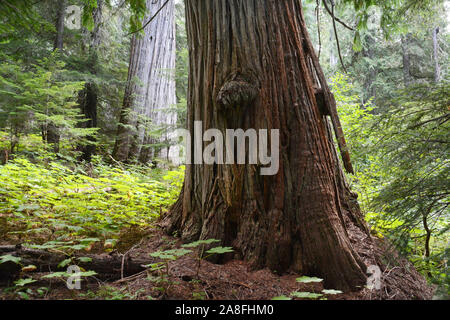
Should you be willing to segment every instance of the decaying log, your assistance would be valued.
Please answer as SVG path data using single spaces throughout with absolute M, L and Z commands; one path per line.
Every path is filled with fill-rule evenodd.
M 29 249 L 19 245 L 15 246 L 0 246 L 0 256 L 5 255 L 10 255 L 21 258 L 20 265 L 12 262 L 6 262 L 0 265 L 0 279 L 9 279 L 14 278 L 20 274 L 23 266 L 33 265 L 38 268 L 32 272 L 52 272 L 65 271 L 67 267 L 62 268 L 57 266 L 63 261 L 68 258 L 66 255 L 42 250 Z M 123 276 L 129 276 L 145 270 L 143 266 L 153 262 L 150 257 L 148 260 L 131 258 L 126 255 L 124 260 L 122 255 L 116 254 L 111 255 L 107 254 L 84 254 L 79 256 L 87 257 L 93 259 L 89 262 L 77 262 L 76 264 L 85 270 L 94 271 L 98 274 L 96 277 L 103 280 L 116 280 L 121 278 L 122 274 L 122 261 L 123 263 Z

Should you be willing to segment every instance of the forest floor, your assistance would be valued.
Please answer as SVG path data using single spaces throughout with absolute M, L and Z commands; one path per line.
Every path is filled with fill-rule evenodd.
M 105 282 L 92 276 L 83 282 L 81 290 L 68 290 L 65 281 L 54 279 L 42 280 L 43 273 L 33 273 L 32 278 L 38 281 L 27 286 L 24 299 L 31 299 L 60 300 L 64 299 L 85 300 L 193 300 L 268 300 L 280 297 L 284 300 L 294 292 L 307 293 L 306 299 L 351 300 L 378 300 L 431 299 L 434 290 L 414 269 L 410 264 L 398 258 L 396 266 L 384 269 L 382 276 L 383 284 L 380 290 L 371 290 L 364 288 L 357 292 L 343 293 L 338 293 L 331 290 L 331 294 L 323 294 L 323 287 L 322 282 L 302 283 L 295 280 L 303 275 L 293 273 L 278 275 L 267 269 L 261 270 L 251 270 L 246 262 L 238 260 L 231 260 L 224 264 L 214 264 L 207 261 L 202 261 L 198 270 L 198 261 L 193 254 L 188 254 L 169 262 L 169 272 L 164 276 L 155 271 L 146 271 L 114 281 Z M 126 250 L 126 260 L 148 259 L 149 263 L 153 263 L 154 259 L 150 257 L 150 253 L 178 248 L 182 245 L 179 239 L 167 236 L 162 231 L 153 230 L 151 234 L 133 242 L 123 241 L 121 250 Z M 24 295 L 17 295 L 18 290 L 10 287 L 11 283 L 2 283 L 0 287 L 0 299 L 15 299 Z M 119 254 L 113 250 L 110 255 Z M 401 292 L 395 288 L 402 287 Z

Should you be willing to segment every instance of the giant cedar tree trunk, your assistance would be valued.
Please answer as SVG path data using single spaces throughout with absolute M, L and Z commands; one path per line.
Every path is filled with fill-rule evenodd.
M 149 161 L 152 155 L 152 149 L 146 145 L 159 142 L 149 134 L 150 128 L 163 125 L 174 125 L 176 121 L 176 114 L 164 110 L 176 104 L 175 83 L 172 73 L 175 67 L 175 36 L 174 1 L 169 1 L 155 18 L 144 30 L 144 35 L 140 36 L 136 35 L 132 37 L 128 78 L 114 152 L 113 153 L 114 158 L 121 161 L 128 161 L 132 156 L 144 162 Z M 144 21 L 148 21 L 161 7 L 165 1 L 147 0 L 147 15 Z M 166 140 L 168 130 L 164 130 L 161 140 Z
M 349 217 L 365 230 L 364 221 L 345 182 L 333 144 L 327 114 L 331 117 L 347 170 L 352 171 L 335 106 L 335 101 L 329 90 L 308 35 L 302 13 L 301 1 L 291 0 L 276 1 L 270 0 L 253 1 L 245 0 L 212 1 L 207 0 L 186 0 L 186 9 L 190 56 L 190 77 L 188 111 L 188 129 L 193 133 L 194 121 L 203 121 L 203 131 L 210 128 L 227 129 L 280 129 L 280 170 L 275 176 L 261 176 L 256 165 L 187 165 L 182 195 L 162 223 L 170 234 L 177 230 L 185 241 L 214 238 L 222 240 L 222 245 L 232 245 L 242 258 L 249 260 L 254 268 L 268 267 L 277 271 L 295 270 L 304 274 L 324 277 L 326 287 L 349 290 L 365 283 L 365 266 L 351 246 L 344 222 Z M 227 91 L 222 88 L 235 88 Z

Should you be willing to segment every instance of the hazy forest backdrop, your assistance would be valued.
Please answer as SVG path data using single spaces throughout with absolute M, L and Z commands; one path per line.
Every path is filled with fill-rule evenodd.
M 279 50 L 297 49 L 295 32 L 289 33 L 290 25 L 302 25 L 302 19 L 289 16 L 301 11 L 316 55 L 304 49 L 311 67 L 316 56 L 335 100 L 347 147 L 335 140 L 336 150 L 348 150 L 353 171 L 339 153 L 351 194 L 349 203 L 359 203 L 356 226 L 369 225 L 370 236 L 383 242 L 383 250 L 396 253 L 393 261 L 380 254 L 384 283 L 389 283 L 389 277 L 411 264 L 434 290 L 432 296 L 385 290 L 375 295 L 344 295 L 360 283 L 356 271 L 341 281 L 333 278 L 335 265 L 321 266 L 327 258 L 314 256 L 305 244 L 310 240 L 277 234 L 262 252 L 253 246 L 261 240 L 248 229 L 261 227 L 261 234 L 271 234 L 260 223 L 248 224 L 241 219 L 216 223 L 226 231 L 217 231 L 209 215 L 210 206 L 202 207 L 202 222 L 185 216 L 209 198 L 219 213 L 227 202 L 226 214 L 241 213 L 250 222 L 250 208 L 235 210 L 236 198 L 226 192 L 217 187 L 212 176 L 227 176 L 227 170 L 197 171 L 174 161 L 183 149 L 172 135 L 177 128 L 191 128 L 191 121 L 202 113 L 195 106 L 209 91 L 208 56 L 206 30 L 217 31 L 206 18 L 218 3 L 214 1 L 148 0 L 4 0 L 0 2 L 0 274 L 0 298 L 13 299 L 71 298 L 78 299 L 113 299 L 174 298 L 203 299 L 340 298 L 344 299 L 361 298 L 448 298 L 450 286 L 449 269 L 449 232 L 450 34 L 450 2 L 435 0 L 327 0 L 279 1 L 267 15 L 285 24 L 286 39 L 277 29 L 265 35 L 250 32 L 265 21 L 240 27 L 272 1 L 264 0 L 250 8 L 250 0 L 229 0 L 221 11 L 234 35 L 220 43 L 233 46 L 249 36 L 248 46 L 261 42 L 269 60 L 278 52 L 270 45 L 279 40 Z M 200 265 L 233 260 L 250 261 L 256 270 L 294 271 L 297 245 L 302 246 L 305 257 L 314 257 L 317 266 L 302 264 L 293 280 L 271 290 L 258 292 L 258 278 L 235 279 L 237 265 L 216 272 L 230 272 L 230 279 L 211 290 L 212 275 Z M 82 266 L 83 290 L 70 294 L 64 286 L 68 265 Z M 352 249 L 356 237 L 347 223 L 342 242 L 352 244 L 342 250 L 362 256 L 367 247 Z M 293 88 L 288 72 L 273 81 L 282 89 L 267 88 L 282 95 Z M 232 63 L 220 49 L 212 53 L 225 58 L 219 64 L 243 63 L 238 50 Z M 291 153 L 282 168 L 294 176 L 294 161 Z M 286 208 L 294 203 L 287 179 L 284 199 Z M 189 258 L 195 272 L 187 276 L 180 262 Z M 175 216 L 179 205 L 183 222 L 166 218 L 172 205 Z M 251 189 L 253 178 L 244 174 L 240 191 Z M 262 200 L 267 208 L 278 208 L 277 199 L 268 196 Z M 49 253 L 43 262 L 32 255 L 36 251 Z M 330 131 L 332 112 L 322 114 Z M 283 257 L 282 243 L 289 243 L 289 257 Z M 302 287 L 323 280 L 325 287 Z M 124 266 L 127 254 L 138 262 Z M 249 35 L 235 33 L 235 28 L 249 29 Z M 293 54 L 286 51 L 284 57 L 287 67 Z M 276 180 L 263 185 L 276 190 Z M 80 23 L 77 27 L 76 8 L 80 8 Z M 227 73 L 220 64 L 215 74 Z M 181 247 L 177 236 L 190 245 Z M 163 236 L 161 226 L 172 231 Z M 114 277 L 108 266 L 116 266 Z M 224 27 L 218 35 L 228 36 Z M 246 73 L 238 81 L 248 81 Z M 298 128 L 290 124 L 289 133 Z M 235 20 L 243 12 L 251 13 Z M 259 199 L 248 194 L 245 199 Z M 181 191 L 186 199 L 178 200 Z M 18 250 L 17 243 L 27 248 Z

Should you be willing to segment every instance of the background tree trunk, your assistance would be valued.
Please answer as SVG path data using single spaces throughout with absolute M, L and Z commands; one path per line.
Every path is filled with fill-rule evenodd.
M 54 45 L 53 50 L 57 50 L 61 52 L 63 49 L 64 22 L 66 4 L 66 0 L 61 0 L 59 4 L 57 11 L 56 23 L 55 25 L 56 29 L 56 33 L 54 41 Z M 52 146 L 53 152 L 58 153 L 59 151 L 60 135 L 58 127 L 52 123 L 48 123 L 43 130 L 43 135 L 44 141 Z
M 167 126 L 176 125 L 176 112 L 168 112 L 168 108 L 173 107 L 176 103 L 175 80 L 173 74 L 175 67 L 175 38 L 174 1 L 169 1 L 150 24 L 144 30 L 144 36 L 134 35 L 132 39 L 128 79 L 115 148 L 113 155 L 117 160 L 126 161 L 133 156 L 145 164 L 156 154 L 150 144 L 167 140 L 168 136 Z M 165 1 L 159 1 L 147 0 L 148 14 L 144 21 L 148 21 L 164 5 Z M 163 134 L 159 140 L 150 131 L 155 130 L 159 125 Z
M 367 73 L 364 84 L 364 93 L 363 102 L 366 103 L 372 98 L 376 98 L 376 88 L 375 83 L 377 76 L 378 71 L 376 66 L 370 66 L 370 72 Z M 374 52 L 376 47 L 376 35 L 368 34 L 366 36 L 367 45 L 367 49 L 363 51 L 363 56 L 368 58 L 372 62 L 375 56 Z
M 122 261 L 123 257 L 120 255 L 110 255 L 106 254 L 96 255 L 84 254 L 84 256 L 91 258 L 90 262 L 83 263 L 79 266 L 87 270 L 97 271 L 97 277 L 103 280 L 116 280 L 121 278 L 121 275 L 126 276 L 133 275 L 146 269 L 141 265 L 146 265 L 154 262 L 152 258 L 146 259 L 134 259 L 128 258 Z M 65 268 L 57 266 L 68 256 L 60 253 L 50 252 L 43 250 L 27 249 L 19 245 L 15 246 L 0 246 L 0 255 L 4 255 L 8 254 L 21 258 L 22 265 L 33 265 L 37 267 L 36 272 L 48 272 L 49 270 L 58 271 L 66 271 Z M 9 262 L 0 264 L 0 280 L 7 278 L 13 278 L 20 275 L 22 266 Z
M 403 69 L 404 83 L 405 87 L 407 87 L 412 83 L 411 70 L 411 66 L 409 50 L 410 35 L 408 34 L 407 34 L 401 37 L 402 50 L 403 64 Z
M 433 57 L 435 69 L 434 72 L 434 80 L 437 84 L 440 80 L 441 74 L 441 71 L 439 61 L 439 48 L 438 39 L 439 27 L 437 27 L 433 29 Z
M 280 129 L 280 170 L 275 176 L 260 176 L 258 165 L 187 165 L 183 193 L 163 222 L 170 234 L 177 230 L 185 241 L 214 238 L 222 240 L 222 245 L 232 245 L 242 258 L 249 260 L 254 268 L 268 267 L 279 272 L 291 270 L 324 278 L 326 287 L 348 290 L 365 284 L 365 266 L 350 244 L 344 221 L 350 219 L 367 232 L 363 219 L 346 184 L 339 164 L 327 118 L 330 113 L 344 155 L 348 155 L 336 111 L 334 98 L 330 92 L 309 38 L 303 16 L 301 2 L 292 0 L 280 1 L 263 0 L 259 1 L 230 0 L 226 1 L 186 0 L 186 11 L 190 56 L 189 96 L 187 126 L 193 137 L 194 121 L 203 121 L 203 131 L 215 127 L 223 132 L 227 129 Z M 317 104 L 315 87 L 319 89 L 328 112 L 322 115 Z M 235 87 L 228 95 L 225 89 L 231 85 Z
M 78 99 L 79 106 L 85 120 L 80 122 L 79 126 L 82 128 L 97 128 L 98 87 L 94 81 L 87 81 L 83 89 L 79 92 Z M 94 29 L 89 35 L 89 49 L 87 65 L 90 72 L 94 77 L 97 73 L 98 65 L 98 54 L 97 50 L 101 40 L 101 28 L 102 14 L 103 0 L 97 0 L 97 8 L 93 10 Z M 78 150 L 82 152 L 81 159 L 89 162 L 96 149 L 94 144 L 96 139 L 95 136 L 87 136 L 88 143 L 84 145 L 79 145 Z
M 63 48 L 63 44 L 64 26 L 64 21 L 66 6 L 66 0 L 60 0 L 59 3 L 57 14 L 56 27 L 57 32 L 54 43 L 54 50 L 58 49 L 60 52 Z
M 133 143 L 133 139 L 136 138 L 137 131 L 138 117 L 144 113 L 145 105 L 145 98 L 147 87 L 147 78 L 151 61 L 149 58 L 149 42 L 150 35 L 146 32 L 142 38 L 138 38 L 138 36 L 134 35 L 131 42 L 130 59 L 127 83 L 125 90 L 124 99 L 121 114 L 117 131 L 117 136 L 113 156 L 116 160 L 126 162 L 129 158 L 130 152 L 130 148 Z

